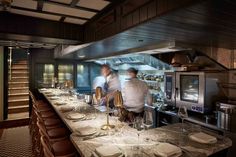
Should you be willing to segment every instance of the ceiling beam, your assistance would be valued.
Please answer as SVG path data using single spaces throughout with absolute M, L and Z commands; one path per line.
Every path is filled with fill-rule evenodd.
M 72 18 L 83 20 L 91 20 L 88 18 L 76 16 L 68 15 L 57 13 L 56 13 L 45 11 L 41 10 L 43 11 L 40 11 L 32 9 L 20 7 L 15 6 L 11 6 L 11 8 L 25 11 L 29 11 L 38 13 L 42 13 L 51 15 L 60 16 Z
M 62 6 L 65 7 L 73 8 L 78 9 L 85 11 L 93 12 L 98 13 L 100 10 L 93 9 L 85 7 L 75 5 L 77 4 L 76 2 L 74 6 L 71 6 L 71 4 L 68 4 L 57 2 L 52 1 L 48 0 L 40 0 L 43 1 L 45 3 L 56 5 Z M 33 0 L 36 1 L 38 0 Z
M 73 9 L 80 0 L 72 0 L 70 4 L 70 5 Z M 64 16 L 60 18 L 60 22 L 64 22 L 64 21 L 66 17 L 64 17 Z

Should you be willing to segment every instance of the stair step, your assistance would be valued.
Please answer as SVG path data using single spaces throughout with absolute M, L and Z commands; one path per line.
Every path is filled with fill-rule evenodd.
M 12 64 L 28 64 L 28 61 L 26 60 L 20 60 L 16 61 L 13 61 Z
M 12 81 L 7 82 L 10 84 L 23 84 L 21 83 L 26 84 L 28 84 L 28 81 L 24 82 L 22 82 L 16 81 L 18 82 Z
M 9 93 L 8 96 L 16 96 L 29 95 L 29 93 L 27 92 L 25 93 Z
M 29 110 L 29 105 L 21 105 L 17 106 L 12 106 L 8 107 L 8 112 L 9 114 L 13 113 L 17 113 L 28 112 Z
M 29 99 L 24 99 L 26 100 L 14 100 L 8 101 L 8 105 L 9 107 L 12 106 L 17 106 L 28 105 L 29 103 Z
M 29 80 L 28 77 L 11 77 L 11 80 L 9 77 L 9 81 L 14 82 L 27 82 Z
M 9 82 L 9 83 L 8 87 L 11 88 L 20 87 L 18 88 L 23 87 L 28 87 L 29 85 L 29 83 L 27 82 Z
M 27 101 L 28 103 L 29 99 L 18 99 L 16 100 L 8 100 L 9 103 L 14 102 L 26 102 Z
M 12 120 L 15 119 L 13 120 L 22 119 L 29 118 L 29 112 L 22 112 L 20 113 L 16 113 L 8 114 L 8 120 Z
M 25 95 L 21 95 L 11 96 L 8 97 L 8 101 L 20 100 L 25 99 L 29 99 L 29 94 Z
M 8 90 L 8 94 L 16 94 L 20 93 L 18 94 L 23 93 L 29 93 L 29 89 L 28 88 L 24 89 L 22 88 L 23 89 L 20 88 L 18 89 L 10 89 Z
M 11 75 L 11 77 L 27 77 L 28 76 L 28 72 L 26 73 L 21 72 L 17 73 L 13 72 Z M 10 74 L 9 73 L 9 75 L 10 75 Z
M 10 87 L 7 89 L 12 90 L 16 90 L 25 89 L 29 89 L 29 87 L 11 87 L 10 89 Z
M 15 70 L 28 70 L 28 66 L 12 66 L 12 68 L 10 69 Z

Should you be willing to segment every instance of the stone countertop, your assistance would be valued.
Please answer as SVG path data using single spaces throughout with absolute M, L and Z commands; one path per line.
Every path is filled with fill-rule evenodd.
M 81 156 L 90 157 L 96 148 L 96 147 L 104 145 L 115 145 L 122 149 L 126 156 L 137 156 L 135 155 L 138 151 L 143 157 L 149 157 L 154 156 L 155 147 L 161 142 L 165 142 L 173 144 L 180 147 L 183 153 L 181 157 L 202 157 L 209 156 L 216 153 L 220 151 L 228 148 L 232 145 L 232 141 L 228 138 L 223 137 L 216 134 L 212 132 L 205 130 L 199 126 L 194 125 L 184 124 L 184 127 L 186 131 L 184 134 L 182 131 L 182 127 L 181 123 L 174 124 L 163 127 L 155 128 L 147 130 L 138 131 L 132 128 L 125 123 L 118 121 L 117 117 L 110 117 L 110 124 L 114 124 L 116 128 L 109 131 L 104 131 L 100 129 L 101 125 L 106 123 L 106 117 L 105 113 L 99 112 L 92 107 L 81 101 L 76 98 L 68 96 L 63 96 L 63 91 L 56 89 L 48 89 L 43 91 L 39 90 L 46 97 L 65 124 L 72 132 L 70 138 L 76 149 L 77 149 Z M 214 136 L 217 137 L 217 143 L 213 144 L 200 144 L 189 139 L 187 135 L 197 131 L 202 131 Z M 77 135 L 75 129 L 81 128 L 87 126 L 89 126 L 97 128 L 97 133 L 89 138 L 81 137 Z M 75 112 L 83 113 L 86 115 L 85 119 L 76 121 L 66 118 L 67 114 L 73 113 Z M 61 112 L 60 107 L 64 105 L 55 105 L 59 102 L 64 102 L 68 105 L 74 106 L 74 110 L 69 112 Z M 49 97 L 47 93 L 52 93 L 56 95 L 60 95 L 58 99 L 53 100 Z M 136 147 L 139 146 L 139 149 Z

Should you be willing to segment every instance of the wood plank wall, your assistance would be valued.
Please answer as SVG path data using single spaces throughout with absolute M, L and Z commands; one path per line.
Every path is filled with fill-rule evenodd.
M 106 13 L 98 19 L 90 22 L 85 25 L 85 42 L 97 41 L 118 33 L 123 31 L 154 18 L 158 17 L 170 11 L 181 7 L 186 6 L 195 2 L 199 2 L 199 0 L 198 1 L 190 0 L 180 0 L 182 1 L 174 0 L 128 0 L 116 7 L 112 10 L 110 12 Z

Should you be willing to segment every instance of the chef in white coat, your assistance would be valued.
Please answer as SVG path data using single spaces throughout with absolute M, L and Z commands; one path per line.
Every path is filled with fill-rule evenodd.
M 101 69 L 101 73 L 104 77 L 105 78 L 105 82 L 103 88 L 104 92 L 106 96 L 109 96 L 109 101 L 112 102 L 113 102 L 113 95 L 118 89 L 120 92 L 121 88 L 121 84 L 119 78 L 119 77 L 116 73 L 115 74 L 112 70 L 109 65 L 105 64 L 103 65 L 102 65 Z M 110 106 L 113 107 L 113 104 L 110 103 Z
M 125 108 L 135 116 L 142 116 L 142 115 L 144 111 L 144 107 L 145 103 L 149 105 L 152 105 L 152 97 L 149 91 L 148 84 L 147 86 L 146 82 L 142 81 L 137 78 L 138 70 L 137 70 L 134 68 L 130 68 L 127 70 L 128 78 L 129 76 L 127 83 L 126 81 L 122 90 L 122 94 L 124 105 Z

